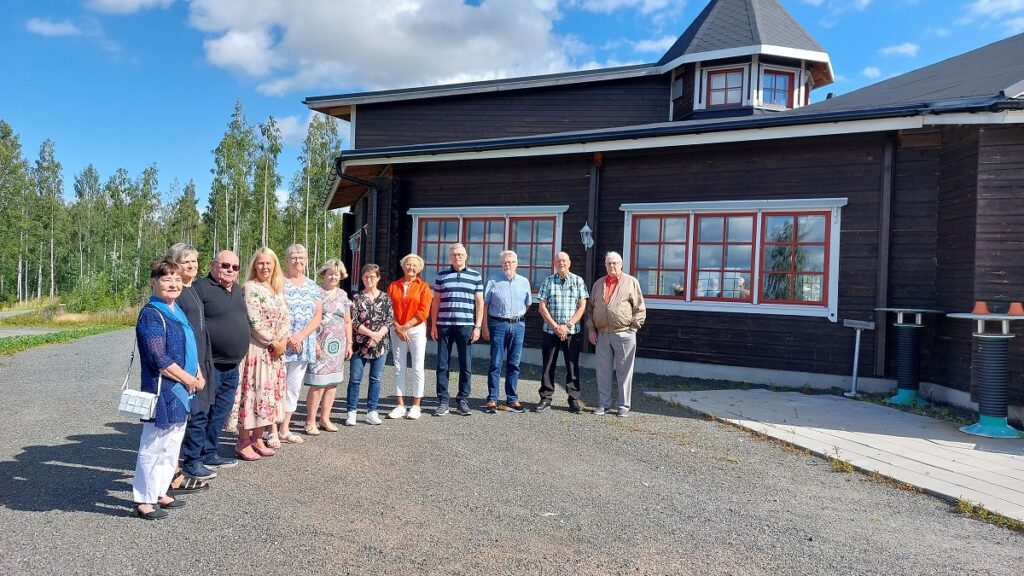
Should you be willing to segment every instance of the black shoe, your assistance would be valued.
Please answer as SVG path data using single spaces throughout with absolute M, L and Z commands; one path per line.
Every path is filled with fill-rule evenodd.
M 570 398 L 569 401 L 568 410 L 572 413 L 577 414 L 581 412 L 580 402 L 574 399 Z
M 160 508 L 165 509 L 174 509 L 183 507 L 187 504 L 184 500 L 172 499 L 172 501 L 166 504 L 159 504 Z
M 157 508 L 150 512 L 143 512 L 136 506 L 134 509 L 134 515 L 145 520 L 160 520 L 168 517 L 169 513 L 164 510 Z
M 515 413 L 521 413 L 525 412 L 525 408 L 520 402 L 516 401 L 517 402 L 507 403 L 502 407 L 503 410 Z
M 467 400 L 463 399 L 457 401 L 457 406 L 459 413 L 463 416 L 470 416 L 471 414 L 470 408 Z
M 217 473 L 200 463 L 195 463 L 194 465 L 182 466 L 182 472 L 187 476 L 193 477 L 202 480 L 208 480 L 216 477 Z
M 230 468 L 236 466 L 239 462 L 233 458 L 225 458 L 218 455 L 212 455 L 202 462 L 206 467 L 213 468 Z
M 445 402 L 438 404 L 438 405 L 433 412 L 433 416 L 438 416 L 438 417 L 446 415 L 449 413 L 449 403 Z
M 548 398 L 542 398 L 535 408 L 535 412 L 540 412 L 548 409 L 551 405 L 551 400 Z

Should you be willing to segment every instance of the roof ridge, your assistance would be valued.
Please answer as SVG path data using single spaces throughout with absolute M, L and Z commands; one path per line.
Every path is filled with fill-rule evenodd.
M 761 36 L 761 16 L 758 1 L 756 0 L 746 0 L 748 7 L 748 21 L 751 27 L 751 35 L 756 44 L 763 44 Z

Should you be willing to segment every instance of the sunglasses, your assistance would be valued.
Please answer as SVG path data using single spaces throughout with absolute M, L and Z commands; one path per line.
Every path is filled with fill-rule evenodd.
M 239 271 L 240 267 L 239 265 L 224 263 L 219 263 L 221 269 L 226 270 Z

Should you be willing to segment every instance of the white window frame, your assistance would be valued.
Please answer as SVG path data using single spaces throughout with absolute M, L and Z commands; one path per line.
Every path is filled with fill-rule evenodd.
M 504 249 L 508 249 L 511 231 L 510 220 L 517 218 L 555 218 L 554 237 L 554 247 L 552 257 L 552 272 L 555 257 L 562 249 L 562 241 L 564 213 L 569 209 L 569 205 L 534 205 L 532 206 L 441 207 L 412 208 L 407 212 L 413 219 L 411 244 L 413 253 L 419 254 L 419 226 L 421 218 L 440 218 L 457 219 L 459 223 L 458 236 L 460 243 L 464 235 L 465 220 L 482 217 L 493 218 L 504 217 L 505 227 Z M 536 296 L 539 286 L 532 286 L 534 294 L 534 302 L 538 302 Z M 488 278 L 482 278 L 485 283 Z
M 759 70 L 756 95 L 757 106 L 762 108 L 774 110 L 786 110 L 799 108 L 803 105 L 800 99 L 802 92 L 798 86 L 801 86 L 804 79 L 803 70 L 796 68 L 771 64 L 762 64 L 759 65 Z M 765 74 L 770 71 L 777 71 L 793 75 L 790 90 L 790 98 L 793 103 L 792 108 L 766 104 L 764 98 Z
M 841 213 L 841 208 L 849 203 L 847 198 L 807 199 L 638 203 L 620 204 L 620 211 L 624 212 L 623 269 L 630 274 L 632 269 L 633 235 L 632 225 L 634 216 L 647 214 L 687 216 L 687 274 L 691 271 L 696 228 L 693 224 L 702 213 L 755 213 L 755 234 L 751 286 L 753 292 L 752 302 L 692 301 L 692 288 L 688 280 L 685 299 L 667 298 L 645 295 L 646 306 L 650 309 L 823 317 L 837 323 Z M 800 212 L 801 211 L 829 212 L 831 216 L 828 253 L 827 300 L 824 305 L 760 303 L 760 257 L 763 247 L 758 226 L 763 214 Z
M 695 101 L 699 99 L 699 109 L 726 109 L 732 107 L 736 107 L 751 106 L 751 92 L 749 84 L 751 80 L 750 68 L 751 66 L 750 62 L 704 67 L 699 68 L 700 78 L 700 96 L 695 97 Z M 732 69 L 742 69 L 742 79 L 743 83 L 741 89 L 742 99 L 740 104 L 733 104 L 710 107 L 707 101 L 708 83 L 708 77 L 709 73 Z

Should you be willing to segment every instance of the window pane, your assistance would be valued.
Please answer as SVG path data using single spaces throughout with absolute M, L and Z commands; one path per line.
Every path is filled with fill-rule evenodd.
M 502 245 L 489 244 L 486 249 L 487 259 L 487 263 L 491 264 L 492 263 L 496 264 L 500 262 L 500 254 L 503 249 Z
M 659 233 L 658 228 L 659 220 L 655 218 L 644 218 L 638 220 L 637 235 L 637 240 L 640 242 L 655 242 L 659 241 Z
M 726 263 L 725 268 L 729 269 L 748 270 L 752 268 L 751 262 L 752 246 L 748 245 L 729 245 L 726 249 Z
M 638 245 L 637 250 L 637 257 L 635 266 L 638 268 L 657 268 L 658 264 L 659 246 L 656 244 L 652 244 L 648 245 Z
M 538 291 L 545 278 L 551 274 L 553 270 L 547 270 L 539 268 L 533 270 L 533 274 L 531 280 L 531 290 L 535 292 Z
M 699 237 L 700 241 L 712 242 L 715 241 L 722 241 L 723 237 L 723 218 L 719 217 L 703 218 L 699 219 L 700 225 L 700 232 Z
M 474 268 L 479 268 L 483 263 L 483 254 L 482 247 L 474 247 L 478 249 L 471 249 L 472 247 L 467 247 L 469 253 L 467 259 L 467 266 Z
M 728 220 L 728 226 L 727 239 L 731 242 L 748 242 L 752 241 L 753 229 L 753 217 L 730 217 Z
M 699 247 L 698 268 L 722 268 L 722 245 L 707 245 Z
M 505 222 L 499 220 L 489 222 L 487 230 L 487 242 L 493 242 L 504 243 L 504 230 Z
M 423 239 L 429 241 L 439 239 L 439 224 L 437 221 L 425 220 L 423 228 Z
M 458 241 L 458 233 L 459 225 L 457 221 L 446 221 L 442 223 L 442 229 L 441 240 L 446 243 L 454 243 Z
M 719 74 L 711 74 L 711 86 L 712 90 L 717 90 L 726 88 L 726 75 L 718 73 Z
M 666 218 L 663 222 L 662 240 L 665 242 L 685 242 L 687 231 L 686 227 L 687 221 L 681 218 Z
M 431 266 L 426 266 L 422 273 L 422 276 L 425 282 L 432 286 L 436 277 L 435 267 Z
M 802 216 L 798 217 L 798 241 L 803 242 L 825 242 L 825 216 L 813 215 L 815 216 Z
M 770 216 L 766 218 L 766 226 L 765 237 L 768 242 L 790 242 L 793 238 L 793 218 L 789 216 Z
M 661 249 L 661 260 L 660 267 L 663 269 L 671 269 L 680 270 L 685 268 L 685 245 L 677 244 L 670 244 L 668 245 L 663 245 Z
M 685 296 L 685 277 L 682 273 L 674 272 L 663 272 L 661 275 L 661 290 L 660 294 L 672 296 Z
M 735 104 L 742 102 L 742 89 L 738 88 L 731 89 L 727 90 L 727 99 L 728 103 Z
M 738 87 L 742 85 L 742 72 L 737 71 L 728 73 L 728 85 L 731 87 Z
M 536 245 L 533 249 L 533 258 L 529 265 L 542 268 L 546 270 L 552 268 L 552 250 L 550 245 Z
M 774 246 L 765 246 L 765 257 L 763 266 L 766 271 L 790 271 L 792 268 L 792 247 L 788 245 L 778 245 Z
M 824 261 L 825 255 L 824 250 L 824 246 L 807 246 L 799 245 L 796 247 L 795 270 L 800 271 L 824 272 Z
M 700 297 L 715 298 L 720 297 L 721 283 L 721 273 L 717 272 L 699 272 L 696 287 L 696 295 Z
M 658 294 L 659 283 L 658 282 L 658 275 L 657 271 L 651 270 L 638 270 L 635 275 L 641 288 L 642 293 L 647 294 Z
M 553 230 L 554 226 L 552 220 L 540 220 L 535 222 L 534 231 L 535 237 L 535 241 L 542 242 L 552 242 L 554 232 Z
M 787 274 L 766 274 L 764 278 L 764 291 L 763 295 L 765 300 L 792 300 L 789 285 L 789 280 L 790 276 Z
M 793 300 L 814 302 L 822 300 L 822 291 L 823 275 L 798 275 L 795 277 L 794 296 Z
M 481 242 L 484 238 L 484 221 L 468 221 L 466 241 L 470 242 Z
M 531 238 L 531 226 L 532 222 L 528 220 L 519 220 L 515 222 L 514 235 L 514 240 L 518 242 L 529 242 Z
M 709 104 L 713 106 L 726 104 L 725 95 L 724 91 L 716 91 L 711 93 L 710 98 Z
M 722 297 L 727 298 L 744 300 L 748 300 L 750 296 L 749 284 L 750 280 L 750 275 L 746 273 L 725 272 L 722 284 Z

